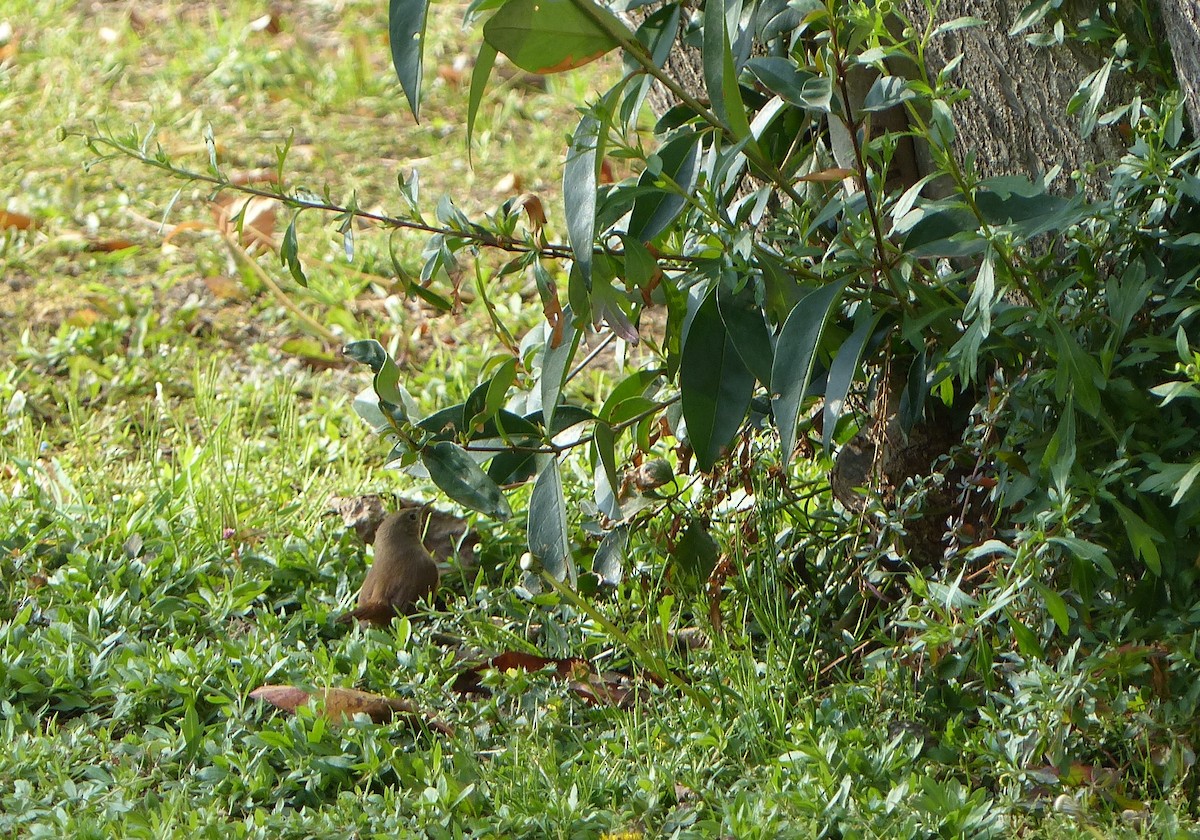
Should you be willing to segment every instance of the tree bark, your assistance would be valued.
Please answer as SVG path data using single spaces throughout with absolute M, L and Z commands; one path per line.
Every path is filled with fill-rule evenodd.
M 1161 0 L 1160 6 L 1178 78 L 1185 97 L 1187 111 L 1194 134 L 1200 134 L 1200 5 L 1194 0 Z

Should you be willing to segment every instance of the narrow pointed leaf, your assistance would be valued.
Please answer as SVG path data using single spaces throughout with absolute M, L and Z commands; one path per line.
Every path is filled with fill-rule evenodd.
M 626 553 L 628 549 L 630 525 L 619 525 L 607 534 L 603 539 L 595 554 L 592 570 L 601 578 L 604 583 L 615 585 L 619 584 L 623 578 Z
M 701 469 L 706 471 L 712 468 L 741 426 L 753 394 L 754 377 L 743 363 L 721 318 L 714 293 L 708 296 L 694 315 L 684 341 L 679 375 L 682 409 L 690 441 Z
M 600 126 L 599 122 L 589 115 L 585 115 L 577 127 L 571 142 L 564 167 L 563 192 L 569 244 L 586 288 L 590 290 L 593 255 L 593 242 L 595 233 L 597 148 Z
M 661 176 L 664 181 L 668 178 L 680 187 L 678 191 L 667 186 L 643 194 L 638 197 L 631 212 L 628 230 L 629 236 L 643 242 L 651 241 L 671 225 L 687 204 L 687 198 L 695 189 L 700 170 L 700 134 L 688 132 L 671 139 L 658 150 L 657 155 L 662 162 Z M 660 179 L 660 175 L 646 170 L 639 179 L 638 187 L 653 187 Z
M 567 527 L 566 506 L 557 459 L 547 456 L 530 497 L 528 519 L 528 545 L 530 553 L 541 562 L 545 571 L 559 581 L 569 578 L 570 584 L 575 586 L 576 574 L 570 553 L 569 536 Z
M 466 145 L 469 159 L 471 154 L 471 141 L 476 118 L 497 54 L 497 50 L 485 41 L 481 44 L 471 78 L 468 104 Z
M 389 35 L 393 64 L 415 119 L 419 119 L 419 109 L 421 101 L 421 91 L 423 54 L 428 7 L 428 0 L 389 0 Z
M 878 321 L 881 313 L 862 318 L 860 324 L 839 349 L 830 367 L 825 399 L 822 442 L 824 450 L 828 454 L 835 428 L 843 413 L 844 402 L 858 370 L 862 352 Z
M 499 487 L 471 458 L 462 448 L 449 441 L 441 441 L 422 450 L 421 459 L 434 483 L 450 498 L 466 507 L 503 520 L 511 516 L 511 508 Z
M 835 310 L 848 281 L 844 280 L 823 287 L 809 294 L 796 305 L 782 327 L 776 347 L 771 380 L 774 412 L 780 435 L 784 461 L 789 462 L 795 443 L 796 427 L 803 398 L 810 381 L 817 350 L 830 316 Z
M 557 347 L 553 346 L 553 331 L 547 328 L 539 382 L 543 414 L 547 428 L 551 428 L 557 408 L 568 367 L 578 346 L 581 333 L 573 325 L 571 308 L 567 306 L 564 310 L 563 320 L 566 325 L 567 334 Z
M 764 385 L 769 385 L 774 353 L 762 309 L 755 300 L 754 295 L 749 287 L 735 295 L 723 284 L 718 287 L 716 295 L 718 309 L 726 329 L 745 367 Z

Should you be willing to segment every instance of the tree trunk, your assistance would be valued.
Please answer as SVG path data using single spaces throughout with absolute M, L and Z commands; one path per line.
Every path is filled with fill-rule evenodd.
M 1170 46 L 1180 84 L 1185 96 L 1186 107 L 1194 134 L 1200 134 L 1200 7 L 1195 0 L 1161 0 L 1161 9 Z

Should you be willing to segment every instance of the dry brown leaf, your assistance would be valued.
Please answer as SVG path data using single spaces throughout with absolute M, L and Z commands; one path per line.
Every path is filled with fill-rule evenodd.
M 239 186 L 257 183 L 279 183 L 279 178 L 278 171 L 274 169 L 262 168 L 247 170 L 241 170 L 231 173 L 228 177 L 230 183 Z
M 366 715 L 375 723 L 380 724 L 390 722 L 398 716 L 406 718 L 418 718 L 432 729 L 448 735 L 454 734 L 450 727 L 430 716 L 421 714 L 417 708 L 407 701 L 396 698 L 389 698 L 356 689 L 330 688 L 317 693 L 316 713 L 336 724 L 347 722 L 360 714 Z M 277 685 L 264 685 L 250 693 L 250 697 L 262 700 L 293 714 L 299 706 L 309 704 L 315 696 L 295 686 Z
M 488 690 L 482 685 L 483 672 L 489 670 L 507 671 L 518 670 L 534 673 L 551 669 L 556 679 L 563 680 L 574 693 L 592 705 L 628 708 L 637 701 L 640 687 L 634 680 L 626 675 L 611 671 L 597 672 L 589 661 L 578 657 L 551 658 L 515 651 L 508 651 L 463 671 L 455 680 L 451 690 L 463 694 L 489 694 Z
M 15 228 L 19 230 L 28 230 L 33 227 L 35 223 L 32 218 L 23 214 L 4 211 L 0 211 L 0 229 L 7 228 Z
M 125 250 L 129 248 L 137 247 L 138 243 L 122 238 L 113 238 L 115 239 L 93 240 L 89 241 L 85 249 L 94 252 L 113 252 Z
M 521 176 L 514 172 L 509 172 L 498 180 L 492 188 L 492 192 L 497 195 L 513 195 L 521 192 L 523 184 Z
M 535 234 L 539 233 L 545 225 L 547 220 L 542 202 L 536 194 L 531 192 L 526 192 L 517 197 L 512 206 L 514 211 L 524 210 L 528 218 L 530 226 Z
M 226 300 L 241 300 L 246 297 L 245 290 L 240 282 L 230 277 L 224 275 L 204 276 L 203 282 L 215 298 Z
M 282 28 L 278 17 L 273 12 L 262 16 L 250 22 L 249 27 L 251 31 L 258 32 L 265 32 L 269 34 L 275 35 L 280 33 Z
M 92 326 L 100 320 L 101 316 L 95 309 L 89 308 L 82 308 L 71 313 L 66 319 L 66 323 L 71 326 L 80 327 L 85 327 Z
M 241 227 L 240 244 L 249 252 L 264 249 L 278 250 L 274 238 L 276 220 L 277 200 L 259 196 L 230 196 L 213 203 L 212 210 L 218 229 L 223 233 L 231 237 L 236 234 L 240 219 Z
M 811 182 L 836 182 L 855 175 L 855 171 L 851 169 L 841 168 L 831 168 L 811 173 L 797 178 L 798 181 Z

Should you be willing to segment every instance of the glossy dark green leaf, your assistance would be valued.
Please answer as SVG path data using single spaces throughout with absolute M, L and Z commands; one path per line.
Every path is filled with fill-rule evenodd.
M 576 266 L 582 277 L 585 287 L 590 290 L 595 231 L 597 146 L 599 139 L 600 123 L 589 115 L 585 115 L 577 126 L 569 147 L 563 173 L 563 192 L 568 238 L 574 257 Z
M 631 212 L 628 230 L 629 236 L 643 242 L 650 242 L 670 226 L 686 206 L 688 197 L 695 189 L 700 170 L 700 149 L 701 135 L 694 132 L 685 132 L 668 141 L 656 154 L 662 163 L 661 176 L 648 170 L 642 173 L 637 185 L 651 189 L 638 197 Z M 669 186 L 655 187 L 660 177 L 674 182 L 678 189 Z
M 648 16 L 639 26 L 634 37 L 645 47 L 656 67 L 662 68 L 674 44 L 681 17 L 681 4 L 669 3 Z M 634 84 L 627 88 L 620 107 L 622 121 L 627 125 L 634 124 L 647 94 L 655 79 L 647 73 L 639 73 Z M 626 73 L 634 73 L 640 70 L 640 64 L 626 53 L 624 60 Z
M 828 81 L 823 78 L 799 69 L 791 60 L 778 56 L 763 56 L 753 58 L 746 62 L 746 67 L 765 88 L 790 104 L 800 108 L 825 112 L 829 110 L 831 91 Z
M 609 487 L 615 495 L 620 485 L 617 473 L 617 465 L 615 451 L 615 441 L 616 437 L 610 424 L 602 422 L 595 422 L 593 430 L 593 445 L 597 459 L 601 465 Z
M 568 306 L 563 313 L 563 318 L 566 325 L 562 342 L 557 347 L 553 347 L 553 337 L 550 329 L 546 329 L 547 336 L 543 346 L 542 362 L 539 377 L 539 388 L 545 422 L 548 427 L 553 426 L 555 415 L 570 362 L 578 346 L 581 334 L 572 324 L 572 310 Z
M 926 352 L 923 348 L 910 365 L 907 381 L 902 395 L 898 414 L 902 431 L 907 435 L 921 419 L 924 413 L 925 405 L 929 392 Z
M 415 119 L 419 119 L 424 45 L 428 7 L 428 0 L 389 0 L 389 35 L 392 58 L 394 67 Z
M 882 313 L 869 315 L 863 303 L 864 310 L 853 333 L 841 344 L 830 367 L 825 396 L 822 441 L 824 451 L 828 454 L 836 426 L 842 416 L 845 399 L 858 372 L 862 353 Z
M 576 579 L 575 567 L 571 557 L 565 502 L 557 458 L 545 455 L 543 465 L 530 497 L 528 516 L 528 545 L 530 553 L 540 561 L 545 571 L 557 580 L 569 579 L 573 587 Z
M 769 332 L 761 308 L 756 301 L 750 285 L 735 295 L 726 285 L 720 284 L 716 293 L 717 306 L 724 325 L 745 367 L 764 385 L 769 385 L 774 354 Z
M 789 462 L 794 448 L 796 431 L 802 400 L 810 382 L 818 348 L 830 317 L 835 310 L 848 281 L 842 280 L 822 287 L 811 293 L 799 302 L 789 315 L 781 330 L 776 347 L 771 379 L 774 412 L 780 435 L 784 462 Z
M 284 234 L 280 249 L 281 260 L 297 283 L 303 287 L 307 287 L 308 281 L 299 258 L 297 237 L 295 227 L 300 212 L 297 212 L 288 225 Z
M 601 578 L 602 582 L 611 585 L 619 585 L 624 576 L 625 561 L 629 540 L 630 527 L 626 525 L 619 525 L 605 535 L 597 549 L 593 562 L 592 570 Z
M 1084 350 L 1073 335 L 1067 332 L 1056 319 L 1050 319 L 1050 325 L 1055 335 L 1057 351 L 1057 366 L 1054 391 L 1055 397 L 1061 401 L 1069 394 L 1073 395 L 1080 408 L 1093 417 L 1098 417 L 1101 407 L 1099 392 L 1105 383 L 1104 378 L 1096 358 Z
M 484 25 L 483 32 L 486 41 L 520 68 L 532 73 L 547 74 L 573 69 L 593 61 L 619 45 L 612 33 L 625 31 L 624 24 L 605 8 L 589 0 L 507 0 Z
M 460 446 L 448 441 L 442 441 L 425 448 L 421 453 L 421 460 L 434 483 L 451 499 L 466 507 L 503 520 L 511 516 L 511 507 L 498 486 L 474 461 Z
M 754 376 L 745 366 L 720 316 L 715 293 L 710 293 L 693 316 L 683 343 L 679 379 L 683 414 L 687 427 L 688 436 L 700 468 L 706 471 L 712 468 L 741 426 L 750 402 L 754 386 Z
M 485 395 L 483 407 L 470 419 L 469 424 L 472 428 L 482 428 L 484 423 L 496 415 L 506 400 L 508 391 L 515 381 L 518 361 L 514 356 L 503 361 L 489 382 Z
M 702 57 L 703 73 L 712 111 L 731 132 L 736 140 L 749 139 L 751 135 L 748 117 L 740 92 L 726 20 L 726 5 L 724 0 L 706 0 L 703 12 L 703 24 Z

